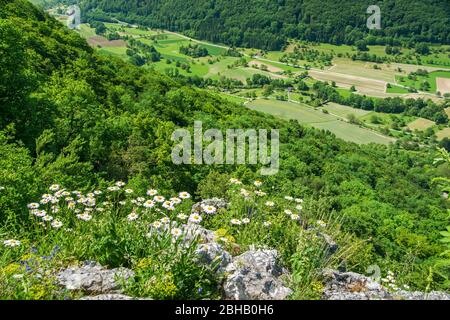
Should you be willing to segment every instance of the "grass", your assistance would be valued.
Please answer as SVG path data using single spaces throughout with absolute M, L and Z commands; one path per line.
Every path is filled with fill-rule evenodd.
M 103 54 L 115 56 L 124 59 L 128 59 L 128 57 L 126 53 L 127 48 L 125 47 L 103 47 L 99 49 L 99 52 Z
M 226 93 L 210 91 L 211 92 L 216 95 L 227 100 L 238 104 L 242 104 L 249 100 L 242 97 L 236 96 L 237 95 L 226 94 Z
M 393 139 L 374 132 L 368 129 L 357 126 L 344 121 L 337 117 L 330 114 L 326 114 L 322 112 L 304 104 L 299 104 L 288 102 L 269 100 L 256 100 L 246 105 L 251 109 L 268 113 L 281 118 L 298 120 L 300 123 L 310 125 L 319 129 L 327 130 L 344 140 L 361 144 L 375 143 L 388 144 L 394 141 Z
M 445 138 L 450 138 L 450 128 L 445 128 L 441 130 L 437 132 L 436 131 L 436 136 L 439 141 Z
M 391 84 L 389 85 L 391 86 L 386 88 L 386 93 L 392 93 L 405 94 L 409 93 L 408 89 L 395 85 Z
M 95 30 L 92 28 L 87 24 L 81 24 L 80 27 L 79 33 L 81 37 L 88 39 L 88 38 L 96 36 Z
M 427 119 L 421 118 L 419 118 L 408 124 L 408 128 L 413 131 L 415 130 L 422 131 L 434 126 L 435 124 L 436 123 L 432 121 Z
M 327 105 L 322 108 L 330 113 L 336 115 L 340 117 L 345 118 L 350 114 L 352 114 L 359 118 L 371 113 L 371 111 L 364 110 L 342 105 L 335 103 L 330 102 Z
M 397 83 L 419 90 L 421 90 L 421 85 L 424 81 L 428 81 L 430 85 L 428 92 L 436 93 L 437 89 L 436 78 L 446 78 L 450 79 L 450 71 L 435 71 L 429 73 L 428 76 L 417 76 L 417 80 L 415 81 L 411 79 L 410 78 L 409 80 L 407 76 L 396 76 L 396 79 Z
M 214 79 L 219 79 L 221 75 L 222 76 L 242 81 L 244 83 L 245 83 L 247 78 L 251 78 L 254 74 L 262 74 L 272 78 L 278 78 L 277 76 L 269 72 L 262 71 L 257 69 L 251 68 L 238 67 L 238 68 L 227 69 L 225 70 L 221 73 L 211 77 Z

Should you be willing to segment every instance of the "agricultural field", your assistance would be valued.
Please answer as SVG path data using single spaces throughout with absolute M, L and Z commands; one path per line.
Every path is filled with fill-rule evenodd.
M 243 57 L 226 56 L 227 47 L 197 40 L 173 32 L 144 29 L 117 23 L 105 23 L 108 32 L 118 33 L 122 39 L 109 41 L 106 37 L 95 34 L 95 30 L 84 24 L 80 27 L 79 33 L 102 53 L 128 59 L 127 50 L 131 39 L 155 48 L 161 56 L 161 61 L 147 63 L 146 67 L 162 72 L 176 69 L 180 75 L 195 76 L 217 80 L 225 78 L 238 80 L 245 84 L 254 74 L 260 74 L 273 79 L 291 79 L 306 72 L 303 67 L 297 67 L 278 61 L 285 53 L 293 49 L 292 45 L 288 46 L 284 52 L 278 51 L 263 52 L 255 49 L 237 48 Z M 379 133 L 399 121 L 412 130 L 422 130 L 435 125 L 432 121 L 399 115 L 395 116 L 329 103 L 321 109 L 315 109 L 305 104 L 311 102 L 311 97 L 299 92 L 292 92 L 288 98 L 293 102 L 274 100 L 275 94 L 287 96 L 285 91 L 277 90 L 269 100 L 260 99 L 263 95 L 263 88 L 237 89 L 233 94 L 222 92 L 214 93 L 228 100 L 286 119 L 296 119 L 305 124 L 329 131 L 346 140 L 362 144 L 373 142 L 387 144 L 395 140 Z M 354 86 L 357 94 L 381 98 L 401 96 L 405 98 L 430 98 L 434 101 L 443 100 L 430 93 L 410 93 L 404 83 L 394 84 L 400 77 L 407 78 L 408 73 L 417 71 L 419 67 L 428 71 L 430 79 L 434 79 L 434 90 L 438 88 L 445 93 L 449 84 L 446 77 L 450 73 L 434 67 L 411 65 L 397 63 L 387 64 L 376 64 L 372 62 L 352 61 L 347 55 L 357 52 L 350 46 L 336 46 L 328 44 L 310 46 L 323 53 L 338 55 L 333 60 L 333 66 L 324 69 L 308 68 L 309 77 L 303 80 L 310 88 L 317 80 L 336 83 L 338 93 L 347 98 L 351 93 L 350 88 Z M 180 52 L 180 48 L 195 45 L 208 51 L 208 55 L 201 57 L 189 56 Z M 381 55 L 385 48 L 381 46 L 370 46 L 370 51 Z M 347 122 L 350 114 L 364 126 Z M 305 65 L 312 65 L 305 61 Z M 374 116 L 377 122 L 373 122 Z
M 254 110 L 264 112 L 286 119 L 291 119 L 298 120 L 300 123 L 324 130 L 328 130 L 334 134 L 339 138 L 360 144 L 378 143 L 383 144 L 388 144 L 395 141 L 395 139 L 385 136 L 371 130 L 347 122 L 339 117 L 325 113 L 321 110 L 317 110 L 305 104 L 300 104 L 280 101 L 259 99 L 247 104 L 248 107 Z M 331 108 L 336 108 L 336 106 L 331 106 Z
M 372 113 L 372 111 L 370 111 L 359 109 L 354 108 L 347 106 L 341 105 L 336 103 L 330 102 L 325 105 L 322 109 L 327 110 L 330 114 L 343 118 L 347 118 L 348 115 L 352 114 L 357 118 L 359 118 L 367 115 Z
M 450 128 L 445 128 L 441 130 L 440 130 L 437 132 L 436 133 L 437 140 L 439 140 L 439 141 L 445 138 L 450 138 Z
M 408 124 L 408 128 L 413 131 L 415 130 L 422 131 L 423 131 L 434 126 L 435 124 L 436 123 L 432 121 L 427 119 L 421 118 L 419 118 Z
M 450 71 L 434 71 L 425 76 L 416 76 L 416 79 L 411 79 L 407 76 L 396 76 L 396 80 L 399 84 L 419 90 L 428 92 L 435 93 L 440 90 L 444 90 L 440 93 L 445 93 L 450 92 Z M 425 81 L 429 83 L 429 88 L 426 90 L 423 89 L 422 85 Z
M 390 84 L 386 89 L 386 93 L 391 93 L 404 94 L 408 94 L 409 92 L 409 90 L 403 87 L 396 85 L 394 85 Z
M 365 78 L 361 76 L 351 75 L 334 72 L 326 71 L 313 70 L 309 70 L 309 75 L 315 79 L 322 81 L 335 82 L 337 86 L 343 88 L 348 89 L 354 86 L 359 93 L 368 95 L 376 97 L 384 97 L 385 95 L 386 82 L 384 81 Z

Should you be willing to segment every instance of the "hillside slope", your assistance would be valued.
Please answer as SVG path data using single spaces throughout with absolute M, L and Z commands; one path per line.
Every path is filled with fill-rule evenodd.
M 84 10 L 85 18 L 107 18 L 104 12 L 122 20 L 137 23 L 156 28 L 161 28 L 183 32 L 202 39 L 236 46 L 253 47 L 272 50 L 279 49 L 285 44 L 288 38 L 292 38 L 337 44 L 352 44 L 369 34 L 365 23 L 369 15 L 365 13 L 369 6 L 377 3 L 370 1 L 345 0 L 341 1 L 325 0 L 304 0 L 300 1 L 288 0 L 252 0 L 248 1 L 232 0 L 138 0 L 87 0 L 82 2 Z M 382 30 L 373 33 L 381 43 L 391 42 L 393 38 L 406 38 L 414 42 L 427 41 L 439 43 L 450 43 L 450 6 L 448 0 L 386 0 L 378 3 L 381 9 L 382 19 Z
M 325 220 L 335 228 L 337 240 L 345 247 L 358 243 L 358 250 L 338 263 L 350 270 L 364 272 L 368 266 L 377 263 L 386 270 L 397 271 L 400 280 L 418 288 L 425 288 L 430 265 L 443 250 L 439 233 L 447 223 L 447 203 L 440 195 L 440 191 L 431 185 L 432 178 L 443 174 L 432 166 L 435 155 L 432 151 L 409 152 L 393 146 L 359 146 L 337 139 L 329 133 L 304 128 L 294 121 L 287 122 L 249 110 L 173 80 L 161 74 L 96 54 L 82 38 L 24 0 L 0 1 L 0 180 L 0 235 L 14 237 L 27 235 L 26 244 L 36 243 L 47 249 L 66 237 L 54 237 L 48 244 L 32 226 L 36 225 L 26 206 L 48 192 L 48 186 L 55 183 L 69 190 L 89 192 L 97 187 L 104 190 L 118 180 L 126 181 L 136 194 L 145 194 L 148 188 L 158 188 L 159 194 L 172 195 L 185 190 L 193 195 L 194 200 L 216 197 L 232 198 L 237 210 L 225 212 L 228 220 L 236 211 L 245 216 L 255 212 L 277 225 L 267 238 L 249 228 L 248 239 L 223 221 L 222 216 L 207 221 L 216 229 L 225 229 L 241 240 L 241 245 L 245 247 L 258 239 L 258 244 L 277 247 L 289 268 L 304 268 L 292 257 L 303 257 L 302 241 L 299 223 L 292 226 L 278 223 L 280 215 L 285 216 L 285 196 L 304 198 L 303 221 Z M 250 209 L 242 198 L 237 199 L 243 191 L 228 184 L 231 178 L 239 178 L 250 189 L 259 177 L 258 166 L 177 166 L 171 162 L 172 132 L 180 127 L 192 130 L 194 121 L 203 121 L 203 129 L 217 128 L 223 131 L 230 128 L 279 129 L 281 142 L 280 171 L 276 176 L 265 177 L 263 188 L 279 206 L 268 210 L 265 200 L 259 200 L 257 210 Z M 104 236 L 89 254 L 65 241 L 67 258 L 92 259 L 94 254 L 117 247 L 127 251 L 130 244 L 121 242 L 129 230 L 111 240 L 109 230 L 100 228 Z M 103 263 L 117 265 L 134 262 L 127 258 L 105 255 Z M 443 279 L 436 274 L 432 287 L 442 288 Z M 134 208 L 126 207 L 121 214 L 130 214 Z M 92 239 L 87 236 L 81 242 L 89 244 Z M 135 242 L 143 246 L 142 239 Z M 145 258 L 140 252 L 138 258 Z

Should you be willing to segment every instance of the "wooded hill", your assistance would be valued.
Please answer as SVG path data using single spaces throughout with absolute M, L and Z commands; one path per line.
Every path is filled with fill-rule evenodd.
M 290 38 L 337 44 L 351 44 L 368 37 L 369 44 L 391 44 L 398 40 L 414 43 L 419 42 L 450 43 L 450 4 L 448 0 L 388 0 L 384 1 L 330 0 L 214 0 L 87 0 L 82 2 L 85 18 L 107 19 L 112 16 L 124 21 L 136 23 L 155 28 L 161 28 L 185 33 L 204 40 L 236 46 L 251 47 L 278 51 Z M 366 21 L 369 16 L 366 12 L 367 8 L 375 3 L 381 7 L 382 23 L 382 30 L 368 32 Z

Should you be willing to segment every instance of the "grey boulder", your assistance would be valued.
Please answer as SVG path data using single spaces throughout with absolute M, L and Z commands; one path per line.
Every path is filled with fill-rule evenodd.
M 127 280 L 135 275 L 132 271 L 125 268 L 107 269 L 94 262 L 89 262 L 80 267 L 70 267 L 58 273 L 57 280 L 59 284 L 69 290 L 75 290 L 90 293 L 115 293 L 120 292 L 120 280 Z
M 226 276 L 223 288 L 225 299 L 242 300 L 282 300 L 287 298 L 292 292 L 292 290 L 284 286 L 281 276 L 288 274 L 285 270 L 278 265 L 277 260 L 278 252 L 275 250 L 250 250 L 234 258 L 231 264 L 225 268 Z

